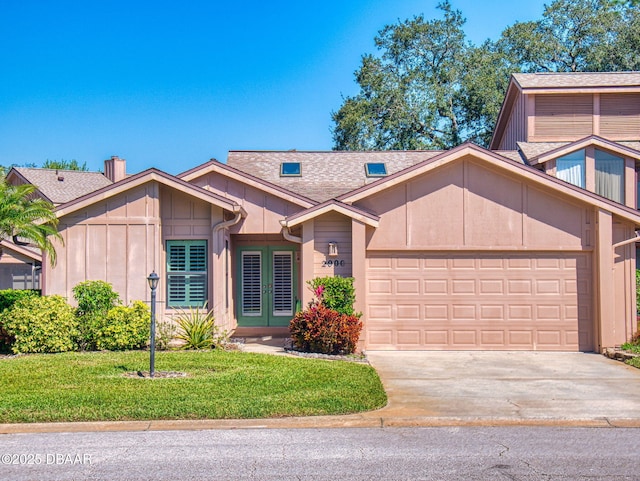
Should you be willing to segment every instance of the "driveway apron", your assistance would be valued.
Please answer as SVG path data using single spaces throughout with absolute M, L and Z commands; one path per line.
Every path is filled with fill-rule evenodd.
M 640 419 L 640 370 L 597 354 L 582 353 L 500 352 L 367 351 L 367 357 L 380 376 L 389 398 L 388 405 L 375 413 L 386 419 L 430 418 L 434 419 L 455 419 L 461 421 L 502 420 L 524 421 L 548 420 L 585 422 L 606 420 L 637 423 Z

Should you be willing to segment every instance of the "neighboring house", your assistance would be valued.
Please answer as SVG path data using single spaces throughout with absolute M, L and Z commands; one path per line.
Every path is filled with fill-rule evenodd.
M 64 245 L 57 245 L 58 263 L 52 268 L 43 260 L 43 292 L 70 297 L 73 286 L 89 278 L 110 281 L 126 302 L 150 297 L 145 277 L 154 270 L 160 275 L 158 314 L 170 316 L 178 307 L 209 305 L 221 326 L 241 334 L 274 334 L 284 332 L 299 300 L 303 306 L 312 298 L 306 282 L 329 274 L 355 277 L 356 309 L 364 314 L 363 347 L 370 349 L 458 349 L 597 351 L 626 342 L 635 329 L 635 232 L 640 226 L 637 198 L 636 163 L 640 161 L 640 74 L 517 74 L 512 77 L 490 150 L 468 143 L 447 151 L 383 152 L 230 152 L 226 165 L 213 160 L 176 176 L 152 169 L 121 179 L 56 207 Z
M 40 274 L 42 262 L 42 256 L 40 251 L 29 247 L 15 244 L 7 239 L 0 241 L 0 290 L 11 289 L 40 289 Z

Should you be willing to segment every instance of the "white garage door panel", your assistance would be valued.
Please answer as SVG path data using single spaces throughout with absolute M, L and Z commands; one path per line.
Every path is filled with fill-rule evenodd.
M 367 344 L 370 349 L 480 349 L 557 350 L 575 351 L 592 349 L 590 280 L 591 276 L 590 258 L 588 254 L 563 253 L 517 254 L 507 252 L 481 255 L 412 253 L 407 254 L 370 253 L 367 259 Z

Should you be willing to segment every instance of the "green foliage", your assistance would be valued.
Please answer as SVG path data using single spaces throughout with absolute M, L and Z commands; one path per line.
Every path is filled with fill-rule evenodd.
M 58 220 L 55 213 L 53 204 L 35 195 L 36 187 L 30 184 L 16 185 L 7 184 L 6 179 L 1 179 L 0 184 L 0 240 L 9 239 L 20 242 L 29 242 L 45 252 L 49 257 L 51 265 L 55 265 L 56 259 L 56 252 L 51 237 L 62 243 L 62 236 L 57 232 Z
M 157 350 L 165 350 L 169 349 L 171 341 L 176 337 L 177 329 L 176 325 L 172 322 L 159 320 L 161 321 L 156 321 L 156 334 L 155 345 Z
M 212 311 L 208 311 L 205 304 L 201 309 L 197 308 L 189 308 L 189 310 L 180 310 L 178 314 L 174 319 L 179 328 L 176 338 L 184 342 L 182 349 L 207 349 L 221 347 L 228 341 L 229 336 L 227 332 L 222 330 L 215 324 L 215 320 Z
M 10 308 L 19 300 L 27 298 L 36 297 L 40 295 L 40 290 L 20 290 L 8 289 L 0 291 L 0 314 L 5 310 Z M 9 350 L 15 339 L 4 327 L 2 322 L 2 318 L 0 318 L 0 351 L 5 351 Z
M 89 280 L 77 284 L 72 290 L 75 298 L 78 304 L 78 310 L 80 315 L 91 313 L 106 313 L 113 307 L 119 303 L 119 294 L 113 290 L 112 285 L 104 281 L 98 280 Z
M 73 294 L 78 304 L 76 314 L 78 321 L 78 336 L 77 343 L 80 349 L 85 350 L 93 350 L 98 349 L 98 339 L 102 330 L 107 316 L 110 310 L 119 304 L 119 295 L 115 292 L 110 284 L 104 281 L 96 280 L 92 280 L 79 283 L 73 289 Z
M 19 300 L 24 298 L 40 296 L 40 290 L 20 290 L 8 289 L 6 290 L 0 290 L 0 313 L 6 309 L 12 307 L 15 302 Z
M 291 337 L 296 348 L 302 351 L 329 354 L 350 354 L 355 352 L 362 327 L 362 323 L 358 316 L 341 313 L 324 305 L 324 287 L 320 284 L 314 291 L 316 297 L 305 310 L 298 312 L 290 322 L 289 328 Z
M 357 95 L 346 97 L 338 111 L 332 113 L 334 150 L 376 150 L 447 149 L 469 140 L 485 146 L 489 144 L 511 72 L 547 72 L 640 70 L 640 11 L 637 0 L 555 0 L 546 6 L 541 19 L 527 22 L 518 22 L 506 28 L 496 42 L 488 40 L 478 47 L 469 42 L 463 29 L 465 22 L 461 12 L 453 9 L 448 0 L 438 5 L 443 18 L 425 19 L 422 15 L 384 27 L 374 39 L 379 55 L 363 54 L 361 66 L 355 74 L 360 90 Z
M 457 94 L 463 72 L 463 60 L 467 50 L 467 44 L 463 27 L 465 20 L 459 10 L 453 10 L 448 0 L 438 6 L 443 13 L 443 19 L 425 20 L 422 15 L 383 28 L 375 39 L 376 47 L 382 52 L 380 56 L 363 55 L 361 68 L 356 73 L 356 79 L 360 87 L 360 93 L 354 97 L 347 97 L 342 107 L 331 115 L 335 125 L 333 132 L 336 150 L 387 150 L 440 149 L 453 147 L 461 142 L 464 132 L 458 114 L 460 107 Z
M 150 311 L 148 306 L 144 303 L 140 301 L 135 301 L 132 306 L 116 306 L 109 310 L 106 316 L 101 318 L 102 322 L 98 322 L 96 336 L 96 347 L 100 350 L 125 350 L 142 348 L 146 345 L 149 338 L 150 322 Z
M 334 310 L 330 309 L 319 303 L 297 313 L 290 323 L 289 327 L 291 336 L 296 348 L 302 351 L 329 354 L 349 354 L 355 352 L 362 327 L 362 322 L 354 315 L 341 314 Z
M 42 168 L 49 169 L 69 170 L 82 171 L 89 171 L 85 163 L 80 164 L 77 160 L 73 159 L 69 161 L 63 159 L 59 160 L 53 160 L 47 159 L 43 164 Z
M 49 296 L 41 297 L 34 296 L 21 298 L 9 309 L 0 314 L 0 322 L 14 339 L 11 350 L 15 353 L 28 353 L 61 352 L 73 350 L 75 346 L 74 342 L 77 332 L 77 322 L 72 308 L 66 303 L 65 299 L 59 296 Z
M 315 278 L 307 283 L 316 292 L 321 285 L 323 289 L 321 297 L 322 297 L 323 305 L 342 314 L 350 315 L 354 315 L 355 290 L 353 285 L 354 279 L 350 277 L 330 276 L 320 278 Z
M 640 315 L 640 269 L 636 269 L 636 306 L 638 315 Z

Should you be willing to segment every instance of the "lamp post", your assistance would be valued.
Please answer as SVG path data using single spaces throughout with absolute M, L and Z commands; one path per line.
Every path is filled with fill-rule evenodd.
M 151 290 L 151 323 L 150 346 L 150 377 L 153 378 L 155 371 L 155 318 L 156 296 L 156 291 L 159 281 L 159 276 L 153 271 L 147 278 L 148 283 Z

